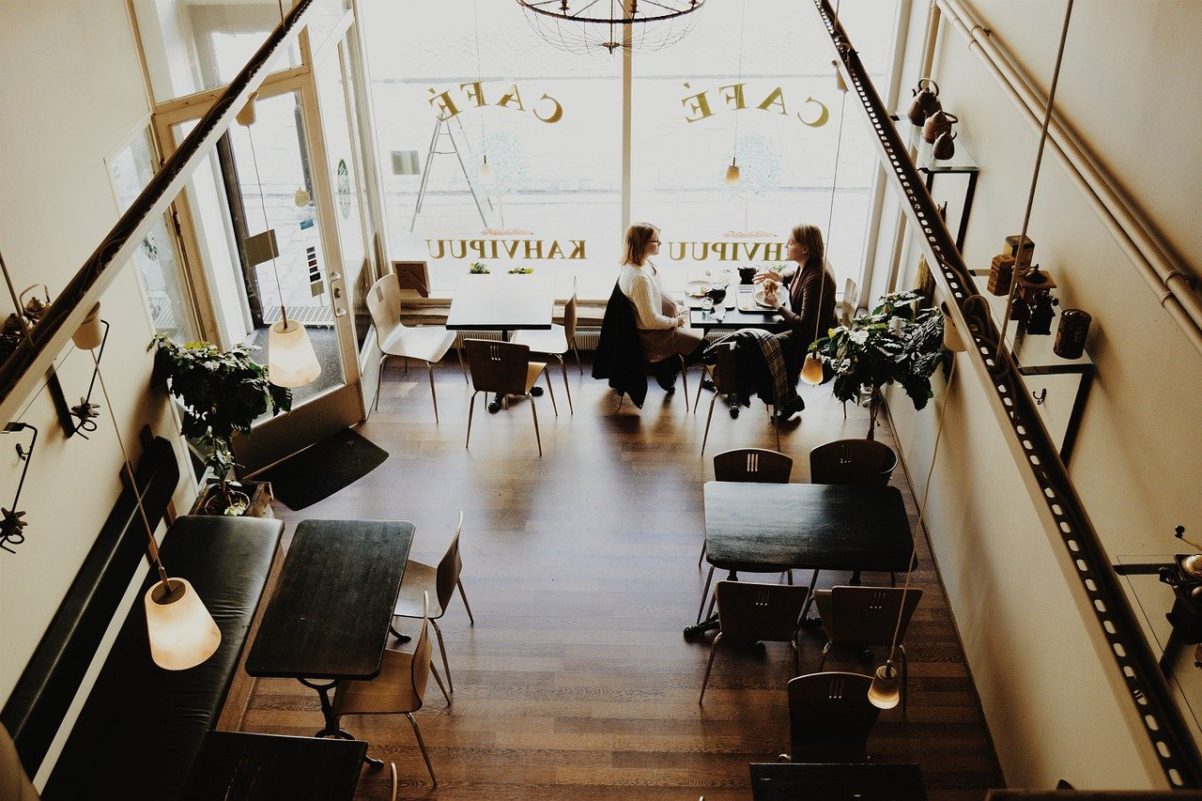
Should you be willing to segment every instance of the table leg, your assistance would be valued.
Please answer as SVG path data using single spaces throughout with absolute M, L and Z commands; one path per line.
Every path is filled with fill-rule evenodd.
M 487 406 L 489 413 L 495 414 L 503 407 L 508 399 L 507 397 L 495 396 L 490 402 L 489 400 Z M 540 397 L 543 393 L 543 388 L 536 386 L 531 389 L 530 394 L 535 397 Z M 510 338 L 510 333 L 508 329 L 500 329 L 502 341 L 508 342 Z
M 314 690 L 318 693 L 322 712 L 325 722 L 325 726 L 313 736 L 320 738 L 325 737 L 331 737 L 352 740 L 356 739 L 354 735 L 340 728 L 338 721 L 333 712 L 330 691 L 336 687 L 338 682 L 334 680 L 321 684 L 302 678 L 297 678 L 301 684 Z M 374 766 L 382 766 L 382 761 L 365 755 L 364 760 Z
M 806 599 L 800 614 L 801 628 L 812 628 L 821 625 L 821 620 L 817 617 L 806 617 L 813 603 L 815 590 L 819 571 L 814 569 Z

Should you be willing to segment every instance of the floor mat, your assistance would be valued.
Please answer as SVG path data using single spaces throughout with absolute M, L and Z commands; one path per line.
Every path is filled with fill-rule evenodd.
M 361 478 L 378 466 L 388 457 L 388 453 L 357 433 L 348 428 L 326 438 L 255 477 L 271 482 L 275 496 L 292 510 L 300 510 L 324 499 Z

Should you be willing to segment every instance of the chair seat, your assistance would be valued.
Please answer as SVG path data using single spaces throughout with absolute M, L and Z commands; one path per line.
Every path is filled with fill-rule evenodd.
M 555 354 L 565 354 L 569 349 L 566 334 L 564 327 L 559 325 L 552 325 L 550 330 L 526 330 L 515 332 L 511 341 L 518 344 L 525 345 L 534 353 Z
M 389 355 L 418 359 L 429 362 L 437 362 L 447 353 L 455 338 L 456 334 L 441 327 L 397 327 L 380 344 L 381 351 Z
M 526 386 L 525 392 L 529 393 L 536 383 L 539 377 L 546 367 L 546 363 L 542 362 L 530 362 L 527 369 Z
M 412 618 L 421 618 L 423 607 L 423 592 L 429 592 L 429 619 L 438 619 L 444 613 L 437 596 L 437 567 L 410 559 L 406 564 L 405 571 L 397 602 L 394 609 L 394 615 Z
M 384 653 L 379 675 L 374 679 L 363 681 L 343 681 L 336 688 L 333 704 L 334 713 L 340 716 L 346 714 L 386 714 L 413 711 L 421 707 L 421 699 L 416 698 L 412 686 L 413 653 L 388 649 Z M 412 642 L 407 644 L 411 648 L 415 647 Z M 420 606 L 417 617 L 421 617 Z

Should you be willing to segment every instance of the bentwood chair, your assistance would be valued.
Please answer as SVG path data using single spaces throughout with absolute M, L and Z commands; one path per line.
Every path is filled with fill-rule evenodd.
M 539 432 L 536 408 L 531 391 L 540 375 L 544 376 L 555 414 L 558 416 L 552 385 L 544 362 L 530 362 L 528 346 L 508 342 L 467 339 L 463 343 L 466 351 L 473 389 L 469 405 L 469 417 L 464 449 L 469 448 L 475 398 L 480 392 L 495 393 L 499 400 L 506 396 L 523 396 L 530 401 L 539 455 L 542 456 L 541 439 Z
M 766 449 L 752 448 L 730 450 L 716 455 L 713 459 L 715 481 L 732 482 L 788 483 L 793 463 L 792 459 L 782 453 Z M 704 539 L 698 562 L 700 568 L 706 553 L 706 544 Z M 714 569 L 711 567 L 710 579 Z
M 367 303 L 377 334 L 377 343 L 381 353 L 377 382 L 376 395 L 373 408 L 378 408 L 382 377 L 386 360 L 390 357 L 401 357 L 407 360 L 411 358 L 423 361 L 427 364 L 436 420 L 438 423 L 438 409 L 432 363 L 440 361 L 450 348 L 455 338 L 455 334 L 442 327 L 407 327 L 401 323 L 401 300 L 399 284 L 395 273 L 389 273 L 374 283 L 368 293 Z M 462 354 L 457 351 L 462 369 L 463 365 Z
M 867 696 L 872 677 L 858 674 L 839 672 L 822 672 L 795 677 L 788 682 L 788 696 L 790 727 L 790 753 L 784 756 L 793 762 L 820 763 L 855 763 L 868 761 L 867 742 L 880 710 L 870 703 Z
M 451 700 L 432 661 L 432 647 L 428 637 L 428 599 L 424 599 L 420 633 L 412 640 L 412 651 L 385 650 L 380 673 L 376 678 L 365 681 L 352 680 L 340 683 L 334 691 L 333 712 L 336 719 L 349 714 L 404 714 L 411 724 L 433 785 L 438 785 L 418 724 L 412 713 L 421 709 L 429 675 L 433 674 L 449 705 Z
M 734 343 L 714 344 L 714 364 L 708 366 L 714 385 L 714 390 L 708 412 L 701 450 L 703 456 L 711 424 L 715 405 L 718 397 L 732 395 L 738 391 L 735 347 Z M 777 450 L 781 448 L 779 423 L 773 425 L 776 438 Z M 701 391 L 699 387 L 697 398 L 694 405 L 694 414 L 699 405 Z
M 834 646 L 847 646 L 857 648 L 876 646 L 890 647 L 894 642 L 896 631 L 896 645 L 900 660 L 902 715 L 906 715 L 908 691 L 908 659 L 903 642 L 908 625 L 922 594 L 922 590 L 917 588 L 849 586 L 836 586 L 828 590 L 815 590 L 813 601 L 818 610 L 828 641 L 823 650 L 817 669 L 822 670 L 828 654 Z
M 575 339 L 577 319 L 577 297 L 574 279 L 573 284 L 573 292 L 564 309 L 564 326 L 552 325 L 550 329 L 540 330 L 523 330 L 515 332 L 511 339 L 513 343 L 525 345 L 534 353 L 554 356 L 560 363 L 570 410 L 574 414 L 564 356 L 570 351 L 575 354 L 580 374 L 583 375 L 582 366 Z
M 715 589 L 719 621 L 719 632 L 712 643 L 698 704 L 702 704 L 713 663 L 719 644 L 724 641 L 757 641 L 788 642 L 794 651 L 796 672 L 801 672 L 798 640 L 802 613 L 808 591 L 807 587 L 797 586 L 763 584 L 735 581 L 719 581 Z
M 459 541 L 463 525 L 463 513 L 461 510 L 455 533 L 444 555 L 436 567 L 411 559 L 406 562 L 404 577 L 393 615 L 415 619 L 422 616 L 424 599 L 431 598 L 429 602 L 428 617 L 435 630 L 450 691 L 454 693 L 453 680 L 449 667 L 443 635 L 436 621 L 444 615 L 457 588 L 473 627 L 474 619 L 460 577 L 462 566 L 459 548 Z

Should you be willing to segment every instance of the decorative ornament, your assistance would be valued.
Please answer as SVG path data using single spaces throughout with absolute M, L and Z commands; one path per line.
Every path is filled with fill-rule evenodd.
M 598 53 L 604 50 L 611 54 L 620 49 L 635 51 L 659 50 L 674 44 L 690 32 L 695 22 L 694 12 L 704 7 L 705 0 L 647 0 L 588 0 L 517 0 L 532 28 L 545 40 L 557 48 L 576 53 Z

